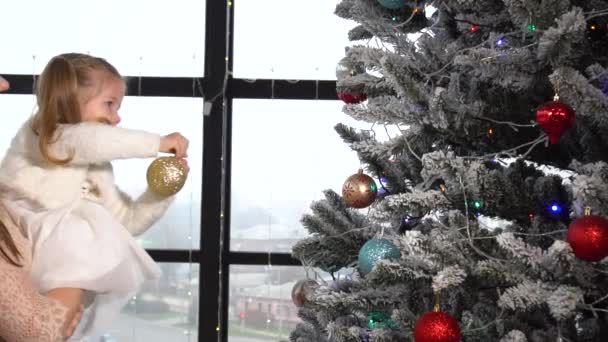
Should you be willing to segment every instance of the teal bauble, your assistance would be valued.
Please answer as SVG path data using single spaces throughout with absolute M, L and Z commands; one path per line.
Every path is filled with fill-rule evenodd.
M 405 0 L 378 0 L 379 3 L 384 7 L 388 9 L 399 9 L 405 6 Z
M 376 263 L 381 260 L 394 259 L 398 259 L 401 255 L 399 248 L 390 241 L 386 239 L 372 239 L 365 243 L 360 250 L 358 258 L 359 265 L 359 269 L 362 274 L 368 274 L 373 268 Z
M 371 311 L 368 316 L 368 323 L 369 329 L 384 329 L 388 328 L 393 329 L 397 329 L 398 327 L 396 323 L 389 314 L 383 311 Z

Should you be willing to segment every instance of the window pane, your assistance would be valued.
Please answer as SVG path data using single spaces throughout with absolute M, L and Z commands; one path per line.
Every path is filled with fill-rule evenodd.
M 0 94 L 0 114 L 4 119 L 0 127 L 0 152 L 3 159 L 12 139 L 22 125 L 29 117 L 35 108 L 35 97 L 31 95 L 5 95 Z
M 40 73 L 50 58 L 55 55 L 67 52 L 88 53 L 108 59 L 123 75 L 166 76 L 203 76 L 205 12 L 205 0 L 146 1 L 142 0 L 121 1 L 113 0 L 76 1 L 71 0 L 21 0 L 17 1 L 2 1 L 0 8 L 2 15 L 2 27 L 12 29 L 13 34 L 2 34 L 2 58 L 0 58 L 0 73 Z
M 164 342 L 168 341 L 183 342 L 198 341 L 199 264 L 191 264 L 165 263 L 160 265 L 163 273 L 158 281 L 145 284 L 139 294 L 133 298 L 103 337 L 90 338 L 90 342 Z
M 165 215 L 149 230 L 138 238 L 143 248 L 182 249 L 199 249 L 200 243 L 200 211 L 202 180 L 202 136 L 203 124 L 202 110 L 203 100 L 199 98 L 163 98 L 141 97 L 126 97 L 120 111 L 122 119 L 121 126 L 128 128 L 138 129 L 165 134 L 179 132 L 189 139 L 188 162 L 191 169 L 186 183 Z M 147 186 L 146 175 L 147 168 L 153 159 L 132 159 L 113 162 L 117 185 L 124 191 L 134 197 L 144 192 Z
M 291 297 L 291 293 L 294 286 L 299 280 L 312 279 L 319 285 L 332 286 L 333 282 L 332 275 L 316 269 L 310 269 L 308 275 L 303 267 L 285 266 L 257 266 L 231 265 L 230 272 L 228 342 L 261 342 L 287 340 L 300 319 L 297 315 L 298 309 L 294 304 Z M 343 269 L 333 275 L 338 282 L 344 279 L 352 279 L 354 269 Z
M 159 222 L 138 238 L 144 248 L 198 249 L 200 245 L 200 214 L 202 166 L 202 116 L 201 111 L 203 100 L 192 98 L 162 98 L 126 97 L 120 111 L 123 120 L 120 126 L 167 134 L 178 130 L 190 140 L 189 157 L 190 173 L 186 184 L 176 197 L 175 201 Z M 35 98 L 31 95 L 0 95 L 0 113 L 5 119 L 0 127 L 0 152 L 3 157 L 12 138 L 22 124 L 35 110 Z M 152 159 L 133 159 L 113 162 L 117 186 L 135 198 L 146 189 L 146 170 Z
M 341 112 L 342 103 L 337 101 L 248 100 L 235 100 L 232 139 L 231 228 L 231 249 L 237 251 L 257 251 L 290 252 L 293 244 L 307 234 L 300 223 L 301 214 L 308 212 L 311 202 L 322 198 L 322 191 L 330 188 L 339 193 L 346 178 L 358 171 L 360 163 L 356 155 L 340 138 L 333 128 L 339 122 L 353 127 L 369 129 L 372 125 L 356 121 Z M 377 130 L 377 136 L 387 135 L 382 128 Z
M 356 25 L 353 21 L 344 20 L 333 14 L 339 0 L 265 0 L 263 1 L 235 1 L 234 38 L 234 76 L 240 78 L 305 79 L 326 80 L 335 79 L 335 68 L 337 63 L 344 55 L 344 47 L 351 44 L 348 40 L 348 31 Z
M 294 285 L 298 280 L 306 278 L 303 267 L 277 267 L 232 265 L 230 269 L 230 288 L 228 338 L 228 342 L 258 342 L 277 341 L 289 338 L 289 334 L 300 320 L 297 314 L 298 308 L 292 303 L 291 292 Z

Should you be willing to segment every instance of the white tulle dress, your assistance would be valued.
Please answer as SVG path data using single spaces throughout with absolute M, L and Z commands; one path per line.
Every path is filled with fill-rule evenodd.
M 32 242 L 33 256 L 31 275 L 33 281 L 42 294 L 54 288 L 78 288 L 86 290 L 85 313 L 77 330 L 70 341 L 79 341 L 86 337 L 103 334 L 109 328 L 119 312 L 137 292 L 144 282 L 157 279 L 160 275 L 160 268 L 140 246 L 123 225 L 114 218 L 108 210 L 89 196 L 87 186 L 83 184 L 83 196 L 67 206 L 48 210 L 42 210 L 26 200 L 10 201 L 3 201 L 15 221 L 28 232 Z

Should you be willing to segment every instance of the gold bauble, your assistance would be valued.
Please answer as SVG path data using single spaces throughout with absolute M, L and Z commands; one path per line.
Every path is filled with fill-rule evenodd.
M 358 174 L 350 175 L 345 182 L 342 189 L 342 196 L 348 206 L 355 208 L 364 208 L 370 205 L 375 201 L 377 194 L 377 186 L 374 180 L 369 176 L 363 173 L 363 170 L 359 170 Z
M 301 307 L 308 303 L 312 298 L 312 296 L 318 286 L 318 283 L 312 280 L 307 279 L 301 280 L 296 283 L 293 288 L 291 293 L 292 301 L 297 307 Z
M 165 196 L 172 196 L 181 190 L 185 183 L 187 178 L 187 170 L 176 157 L 159 157 L 152 162 L 148 168 L 146 176 L 149 188 L 156 193 Z

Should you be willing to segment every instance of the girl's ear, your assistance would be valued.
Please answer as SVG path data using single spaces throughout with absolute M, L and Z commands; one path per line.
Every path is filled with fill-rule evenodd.
M 0 77 L 0 92 L 8 90 L 10 87 L 10 85 L 8 81 L 6 80 L 1 76 Z

